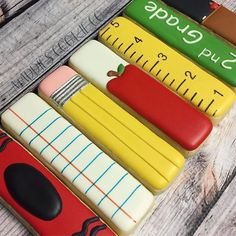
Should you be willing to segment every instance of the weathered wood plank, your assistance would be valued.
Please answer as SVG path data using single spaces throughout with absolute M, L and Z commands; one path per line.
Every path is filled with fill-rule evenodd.
M 38 1 L 36 0 L 1 0 L 0 3 L 0 27 L 4 24 L 8 22 L 12 19 L 20 14 L 35 3 Z
M 0 206 L 0 235 L 3 236 L 23 236 L 30 235 L 27 230 L 12 214 L 5 208 L 1 205 Z
M 212 209 L 194 235 L 195 236 L 202 236 L 206 235 L 211 236 L 220 236 L 224 235 L 225 236 L 236 235 L 236 178 L 234 178 L 234 179 L 227 188 L 219 200 Z
M 215 2 L 217 2 L 223 5 L 229 9 L 233 11 L 236 11 L 236 1 L 234 0 L 215 0 Z
M 153 235 L 157 236 L 161 235 L 165 236 L 180 235 L 192 235 L 195 231 L 208 212 L 215 203 L 224 187 L 233 178 L 236 164 L 236 126 L 235 122 L 236 116 L 236 104 L 223 122 L 214 129 L 211 136 L 206 143 L 201 149 L 198 154 L 188 159 L 184 171 L 179 177 L 175 183 L 170 187 L 168 191 L 157 197 L 156 201 L 158 207 L 150 219 L 137 235 Z
M 41 0 L 22 14 L 11 21 L 6 25 L 0 29 L 0 110 L 18 95 L 30 90 L 35 86 L 34 82 L 48 72 L 54 68 L 59 64 L 64 63 L 77 47 L 87 39 L 95 35 L 97 29 L 101 27 L 110 17 L 118 12 L 130 0 L 117 0 L 107 1 L 97 0 L 93 1 L 61 0 L 62 1 L 53 0 L 49 1 Z
M 214 129 L 212 134 L 207 142 L 196 155 L 188 159 L 184 171 L 169 189 L 165 192 L 156 198 L 157 208 L 153 214 L 143 227 L 134 235 L 139 236 L 147 235 L 154 236 L 164 235 L 162 236 L 185 235 L 193 235 L 196 230 L 219 198 L 223 191 L 234 177 L 236 169 L 236 125 L 235 121 L 236 117 L 236 104 L 224 120 Z M 0 45 L 0 52 L 7 50 L 8 53 L 14 53 L 14 56 L 9 56 L 3 61 L 8 68 L 4 71 L 4 76 L 9 75 L 9 78 L 13 78 L 34 63 L 39 58 L 39 55 L 45 55 L 44 52 L 37 49 L 37 45 L 43 50 L 45 47 L 50 52 L 53 46 L 58 49 L 57 33 L 52 26 L 50 33 L 54 39 L 54 44 L 49 40 L 49 45 L 47 48 L 45 41 L 48 37 L 36 33 L 36 40 L 31 34 L 29 40 L 33 40 L 35 43 L 26 42 L 26 45 L 18 43 L 14 40 L 14 49 L 19 48 L 21 51 L 23 47 L 26 52 L 23 56 L 10 50 L 7 42 L 5 45 L 6 49 Z M 60 55 L 58 57 L 54 55 L 55 64 L 66 61 L 68 54 L 64 57 Z M 234 0 L 229 0 L 225 3 L 233 9 L 236 5 Z M 32 9 L 41 4 L 37 4 L 30 10 L 30 14 L 36 14 Z M 76 20 L 70 26 L 72 29 L 76 24 Z M 20 232 L 16 235 L 24 235 L 25 231 Z M 39 18 L 34 18 L 30 15 L 30 20 L 36 20 Z M 40 73 L 32 79 L 40 78 Z M 1 71 L 1 58 L 0 61 L 0 76 L 2 76 Z M 12 33 L 9 27 L 9 34 Z M 58 25 L 55 30 L 59 30 Z M 32 46 L 32 50 L 27 48 Z M 49 66 L 52 70 L 54 66 Z M 28 38 L 21 36 L 26 40 Z M 11 36 L 6 38 L 10 40 Z M 38 41 L 37 37 L 42 39 Z M 11 227 L 15 226 L 14 222 Z M 35 52 L 33 56 L 31 52 Z M 13 57 L 20 57 L 16 59 Z M 21 66 L 21 59 L 23 64 Z M 74 47 L 70 52 L 74 50 Z M 12 62 L 10 59 L 14 59 Z

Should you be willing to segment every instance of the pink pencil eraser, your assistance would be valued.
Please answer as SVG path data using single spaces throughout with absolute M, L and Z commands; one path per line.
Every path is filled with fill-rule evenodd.
M 76 73 L 74 70 L 67 66 L 61 66 L 44 79 L 40 84 L 38 88 L 38 91 L 42 93 L 47 97 L 51 97 L 52 94 L 60 88 L 72 78 L 77 75 L 77 71 Z

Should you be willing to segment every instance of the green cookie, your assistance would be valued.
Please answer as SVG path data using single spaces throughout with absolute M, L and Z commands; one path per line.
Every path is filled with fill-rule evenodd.
M 124 14 L 146 28 L 167 43 L 192 59 L 213 73 L 221 79 L 230 84 L 231 86 L 236 87 L 236 48 L 222 40 L 212 33 L 203 28 L 198 24 L 189 19 L 183 15 L 171 9 L 160 1 L 154 0 L 150 1 L 142 0 L 134 0 L 125 10 Z

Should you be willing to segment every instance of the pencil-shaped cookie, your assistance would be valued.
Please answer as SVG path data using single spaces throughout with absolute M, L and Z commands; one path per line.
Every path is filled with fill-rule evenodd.
M 101 41 L 126 60 L 137 65 L 148 73 L 150 74 L 181 97 L 206 114 L 213 120 L 219 120 L 224 116 L 232 105 L 235 99 L 235 95 L 231 89 L 211 75 L 174 50 L 164 43 L 131 21 L 123 17 L 118 17 L 103 29 L 99 34 L 99 40 Z
M 153 196 L 146 188 L 124 169 L 97 147 L 79 131 L 54 110 L 45 102 L 35 94 L 29 93 L 8 109 L 2 116 L 2 123 L 7 130 L 20 141 L 45 164 L 53 171 L 87 204 L 99 215 L 119 234 L 128 234 L 135 229 L 144 218 L 153 206 Z
M 149 0 L 134 0 L 124 11 L 125 15 L 138 23 L 168 44 L 179 51 L 183 53 L 194 61 L 214 74 L 220 79 L 234 87 L 236 87 L 236 48 L 210 32 L 205 29 L 198 24 L 192 21 L 183 15 L 175 11 L 159 0 L 147 1 Z M 174 63 L 178 66 L 178 61 Z
M 115 234 L 89 209 L 45 167 L 23 148 L 18 143 L 14 141 L 0 129 L 0 199 L 11 211 L 17 215 L 31 232 L 43 236 L 49 235 L 72 236 L 80 235 L 87 236 L 98 236 L 107 235 L 111 236 Z
M 219 35 L 223 37 L 235 45 L 236 45 L 236 13 L 229 10 L 222 5 L 220 5 L 213 1 L 209 0 L 197 0 L 199 1 L 191 0 L 163 0 L 164 2 L 190 17 L 200 23 L 212 30 Z
M 63 66 L 47 77 L 39 86 L 39 92 L 41 96 L 45 98 L 48 102 L 57 107 L 59 111 L 66 115 L 75 125 L 83 130 L 91 139 L 108 153 L 112 155 L 114 159 L 118 161 L 150 189 L 154 192 L 164 189 L 178 174 L 183 166 L 184 160 L 182 155 L 168 144 L 153 133 L 137 120 L 97 89 L 91 84 L 89 84 L 74 71 L 71 68 Z
M 207 117 L 188 104 L 140 69 L 132 65 L 128 65 L 125 61 L 118 56 L 99 42 L 93 40 L 87 43 L 81 48 L 71 57 L 69 62 L 71 66 L 104 92 L 109 93 L 117 97 L 121 101 L 127 105 L 141 116 L 143 116 L 146 120 L 159 129 L 183 149 L 188 151 L 192 151 L 199 147 L 208 136 L 212 128 L 212 124 Z

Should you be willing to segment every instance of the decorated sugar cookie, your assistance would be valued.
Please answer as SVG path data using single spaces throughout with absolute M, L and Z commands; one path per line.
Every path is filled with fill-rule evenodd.
M 130 65 L 102 44 L 94 40 L 87 43 L 74 54 L 70 59 L 70 65 L 74 68 L 90 81 L 104 92 L 113 96 L 119 99 L 119 104 L 125 104 L 140 115 L 139 119 L 142 120 L 142 116 L 149 122 L 164 133 L 183 149 L 188 151 L 192 151 L 199 147 L 208 136 L 212 128 L 212 124 L 208 118 L 166 88 L 146 73 L 133 65 Z
M 100 236 L 107 235 L 111 236 L 115 234 L 89 209 L 47 169 L 17 143 L 14 141 L 0 129 L 0 198 L 9 209 L 14 209 L 14 213 L 16 213 L 31 232 L 44 236 L 49 235 L 72 236 Z
M 47 77 L 39 86 L 39 94 L 66 116 L 79 128 L 80 128 L 100 146 L 116 160 L 120 163 L 149 188 L 154 192 L 162 190 L 170 184 L 183 167 L 184 161 L 184 157 L 177 151 L 168 144 L 158 137 L 137 120 L 117 105 L 94 86 L 86 81 L 71 68 L 63 66 L 58 69 Z
M 109 224 L 117 234 L 128 234 L 133 231 L 152 209 L 154 197 L 146 188 L 115 161 L 108 156 L 81 132 L 74 127 L 45 102 L 35 94 L 29 93 L 23 97 L 2 114 L 2 122 L 4 127 L 13 135 L 41 161 L 51 169 L 63 181 L 70 187 L 72 191 L 76 194 Z
M 236 86 L 236 48 L 232 45 L 223 40 L 183 15 L 175 11 L 159 0 L 154 0 L 150 1 L 146 0 L 133 0 L 124 11 L 125 15 L 142 26 L 172 47 L 183 53 L 188 57 L 217 76 L 217 77 L 235 88 Z M 190 0 L 188 4 L 191 5 Z M 128 33 L 130 29 L 126 31 Z M 178 66 L 181 66 L 177 63 Z
M 205 71 L 170 47 L 131 21 L 123 17 L 118 17 L 103 29 L 99 32 L 99 40 L 115 52 L 126 60 L 137 66 L 151 75 L 164 85 L 189 103 L 194 106 L 215 121 L 221 119 L 228 112 L 235 100 L 235 95 L 232 90 L 213 76 Z M 176 37 L 170 36 L 174 39 Z M 141 1 L 144 3 L 147 1 Z

